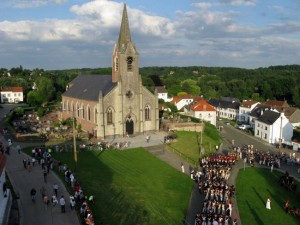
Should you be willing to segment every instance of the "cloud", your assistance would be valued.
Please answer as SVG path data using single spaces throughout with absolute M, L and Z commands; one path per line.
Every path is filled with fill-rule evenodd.
M 181 10 L 176 12 L 175 18 L 171 19 L 128 6 L 127 7 L 132 38 L 135 43 L 140 54 L 141 66 L 182 66 L 195 65 L 218 66 L 256 67 L 270 65 L 300 63 L 296 60 L 300 58 L 300 45 L 299 41 L 300 27 L 300 21 L 278 21 L 265 25 L 245 24 L 239 19 L 244 15 L 239 11 L 239 7 L 228 7 L 228 5 L 237 6 L 253 7 L 256 1 L 227 1 L 221 0 L 213 2 L 200 2 L 193 4 L 190 11 Z M 0 21 L 0 65 L 23 65 L 23 67 L 52 69 L 94 67 L 105 67 L 111 65 L 111 56 L 114 44 L 118 38 L 123 7 L 123 3 L 105 0 L 95 0 L 79 5 L 73 5 L 69 10 L 73 15 L 73 19 L 53 19 L 6 21 Z
M 63 4 L 69 1 L 67 0 L 11 0 L 10 4 L 14 7 L 17 8 L 24 8 L 22 9 L 29 8 L 36 8 L 45 6 L 49 4 Z

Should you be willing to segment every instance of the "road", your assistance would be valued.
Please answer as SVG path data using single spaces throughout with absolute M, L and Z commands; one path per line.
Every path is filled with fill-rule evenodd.
M 221 133 L 223 141 L 223 149 L 229 149 L 232 145 L 234 142 L 234 145 L 239 146 L 245 145 L 245 144 L 249 145 L 253 145 L 254 147 L 255 148 L 261 151 L 263 151 L 278 152 L 278 148 L 253 136 L 252 134 L 249 134 L 230 125 L 226 125 L 221 122 L 217 122 L 219 123 L 216 125 L 223 126 Z M 290 153 L 296 153 L 296 157 L 300 157 L 300 151 L 296 152 L 290 149 L 285 148 L 281 148 L 280 150 L 289 154 Z

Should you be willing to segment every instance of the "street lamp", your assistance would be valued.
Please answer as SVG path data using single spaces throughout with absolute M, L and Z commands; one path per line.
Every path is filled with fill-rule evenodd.
M 75 129 L 76 131 L 75 126 L 75 111 L 73 107 L 73 111 L 65 110 L 62 111 L 72 112 L 72 128 L 73 140 L 73 144 L 74 148 L 73 146 L 74 162 L 74 169 L 76 172 L 77 164 L 77 153 L 76 138 Z M 84 108 L 77 108 L 76 111 L 77 113 L 80 110 L 84 110 Z
M 76 142 L 75 127 L 75 111 L 73 111 L 73 118 L 72 123 L 73 127 L 72 132 L 73 130 L 73 138 L 74 152 L 73 150 L 74 156 L 74 169 L 76 172 L 77 164 L 77 149 Z M 77 108 L 76 111 L 78 112 L 80 110 L 84 110 L 84 108 Z

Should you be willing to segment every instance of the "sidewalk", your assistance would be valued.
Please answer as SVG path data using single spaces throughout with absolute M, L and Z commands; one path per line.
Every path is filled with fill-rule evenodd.
M 20 197 L 18 201 L 20 225 L 41 225 L 39 224 L 48 225 L 81 225 L 75 210 L 71 211 L 69 204 L 69 195 L 60 179 L 51 171 L 48 175 L 48 182 L 44 184 L 43 171 L 41 167 L 38 163 L 32 169 L 29 173 L 23 166 L 22 160 L 30 158 L 28 155 L 22 153 L 18 154 L 15 148 L 15 143 L 14 143 L 7 160 L 6 168 L 7 174 L 13 186 L 15 193 Z M 47 210 L 42 200 L 42 197 L 39 190 L 44 187 L 49 198 L 53 195 L 52 185 L 56 182 L 59 186 L 58 199 L 62 195 L 64 195 L 66 202 L 66 213 L 61 213 L 59 204 L 54 207 L 50 204 Z M 33 187 L 37 190 L 36 201 L 34 204 L 31 200 L 30 191 Z M 4 144 L 8 144 L 1 134 L 0 139 Z

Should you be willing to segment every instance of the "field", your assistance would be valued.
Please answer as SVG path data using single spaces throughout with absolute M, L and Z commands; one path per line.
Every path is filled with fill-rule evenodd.
M 220 144 L 220 139 L 219 132 L 213 127 L 212 129 L 211 125 L 206 125 L 205 131 L 203 135 L 202 136 L 202 144 L 205 151 L 204 153 L 200 154 L 201 144 L 201 133 L 197 132 L 181 131 L 177 131 L 176 133 L 178 137 L 178 141 L 170 143 L 169 146 L 170 150 L 174 149 L 176 151 L 182 154 L 181 157 L 186 160 L 192 163 L 196 163 L 196 165 L 198 165 L 199 159 L 200 156 L 207 155 L 213 152 L 215 152 L 215 146 Z
M 119 225 L 145 224 L 149 225 L 166 224 L 179 225 L 184 218 L 187 212 L 189 200 L 194 184 L 190 178 L 161 161 L 143 149 L 139 148 L 122 151 L 86 152 L 78 154 L 78 163 L 76 175 L 86 195 L 94 194 L 97 204 L 90 206 L 95 215 L 96 224 Z M 58 159 L 73 168 L 73 153 L 53 153 L 54 158 Z
M 295 225 L 300 224 L 300 218 L 285 213 L 284 208 L 284 203 L 288 198 L 290 201 L 290 206 L 295 206 L 300 209 L 300 199 L 299 182 L 296 194 L 295 192 L 288 191 L 279 184 L 279 179 L 283 174 L 277 171 L 271 173 L 269 169 L 255 168 L 248 168 L 244 171 L 243 169 L 239 171 L 236 183 L 236 187 L 237 191 L 236 194 L 239 212 L 241 219 L 242 225 L 251 225 L 255 224 L 260 225 Z M 269 195 L 271 198 L 271 210 L 266 209 L 266 201 Z

